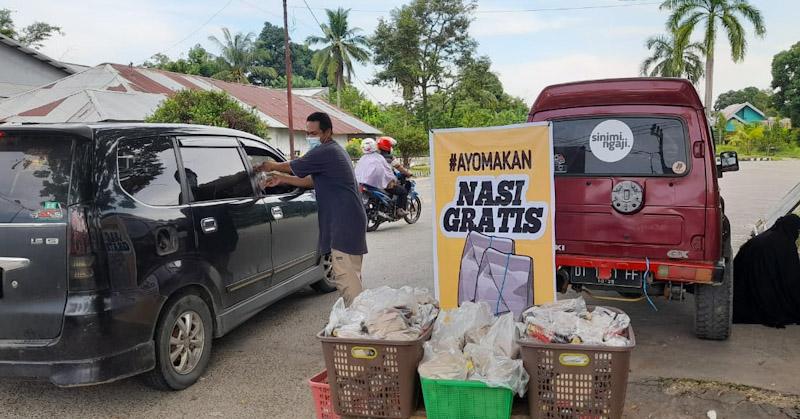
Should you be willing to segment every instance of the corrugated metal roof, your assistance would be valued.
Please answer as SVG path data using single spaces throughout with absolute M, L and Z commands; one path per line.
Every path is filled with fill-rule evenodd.
M 270 127 L 283 128 L 288 127 L 287 97 L 285 89 L 274 89 L 228 82 L 204 77 L 116 64 L 102 64 L 34 90 L 0 101 L 0 120 L 12 122 L 66 122 L 68 117 L 74 121 L 89 122 L 96 117 L 98 121 L 111 120 L 141 121 L 157 107 L 156 97 L 159 102 L 172 93 L 184 89 L 224 90 L 242 104 L 256 109 L 257 113 Z M 311 89 L 293 95 L 293 123 L 295 130 L 304 131 L 306 115 L 319 111 L 326 112 L 332 117 L 335 134 L 376 134 L 380 131 L 314 95 L 320 94 L 321 89 Z
M 63 71 L 69 74 L 75 73 L 76 71 L 71 64 L 63 63 L 39 52 L 34 49 L 27 47 L 12 39 L 4 35 L 0 34 L 0 42 L 6 45 L 18 50 L 24 54 L 28 55 Z

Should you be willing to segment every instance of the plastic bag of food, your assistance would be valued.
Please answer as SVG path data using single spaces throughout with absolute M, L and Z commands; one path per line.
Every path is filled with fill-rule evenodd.
M 530 315 L 535 315 L 540 314 L 543 312 L 550 312 L 552 311 L 581 314 L 587 312 L 585 300 L 580 296 L 576 298 L 560 300 L 545 304 L 528 308 L 523 314 L 523 319 Z
M 340 297 L 334 304 L 329 317 L 329 321 L 324 330 L 324 334 L 328 336 L 347 337 L 357 337 L 362 335 L 364 331 L 364 322 L 366 319 L 366 315 L 360 311 L 349 309 L 345 306 L 344 300 Z
M 494 317 L 488 304 L 484 303 L 478 303 L 466 302 L 460 307 L 454 309 L 441 311 L 435 322 L 431 341 L 434 347 L 438 351 L 445 351 L 450 350 L 461 351 L 465 343 L 465 336 L 468 331 L 482 327 L 493 323 Z
M 413 340 L 419 337 L 419 330 L 409 326 L 408 321 L 402 311 L 397 309 L 388 309 L 367 320 L 365 324 L 369 336 L 380 339 L 395 340 Z
M 529 376 L 523 367 L 523 361 L 509 358 L 503 355 L 499 355 L 490 347 L 483 345 L 467 344 L 464 351 L 465 356 L 470 360 L 473 366 L 473 370 L 468 379 L 483 382 L 491 387 L 500 387 L 509 389 L 516 393 L 521 397 L 526 393 Z
M 498 317 L 488 330 L 485 336 L 479 340 L 479 344 L 492 349 L 494 354 L 504 356 L 510 358 L 518 358 L 520 348 L 516 341 L 517 337 L 517 327 L 511 312 Z
M 418 370 L 420 376 L 433 379 L 466 380 L 469 373 L 469 364 L 467 359 L 461 351 L 453 351 L 431 352 L 426 351 L 426 356 L 420 364 Z

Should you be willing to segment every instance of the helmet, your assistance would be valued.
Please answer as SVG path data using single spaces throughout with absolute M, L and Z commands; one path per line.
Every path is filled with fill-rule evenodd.
M 378 151 L 378 147 L 375 140 L 372 138 L 366 138 L 362 140 L 361 145 L 361 149 L 364 154 L 368 154 L 377 152 Z
M 393 147 L 397 142 L 393 138 L 384 136 L 385 137 L 379 137 L 377 143 L 378 149 L 383 150 L 381 151 L 391 152 Z

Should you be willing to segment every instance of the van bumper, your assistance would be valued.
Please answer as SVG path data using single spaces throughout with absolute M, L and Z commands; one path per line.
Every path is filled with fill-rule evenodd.
M 724 278 L 725 265 L 724 260 L 714 261 L 698 261 L 620 258 L 616 257 L 600 257 L 566 254 L 556 254 L 556 263 L 558 267 L 584 267 L 597 269 L 599 278 L 610 277 L 612 270 L 627 270 L 643 272 L 649 270 L 653 275 L 653 279 L 657 281 L 663 281 L 692 284 L 721 284 Z
M 66 304 L 61 335 L 51 340 L 19 341 L 0 340 L 0 377 L 11 377 L 41 379 L 48 380 L 58 386 L 67 387 L 106 383 L 139 374 L 155 367 L 155 347 L 152 336 L 162 298 L 157 294 L 137 290 L 126 292 L 109 292 L 69 295 Z
M 68 387 L 107 383 L 139 374 L 150 370 L 155 367 L 154 348 L 154 343 L 150 341 L 136 346 L 124 352 L 99 358 L 78 360 L 44 362 L 0 361 L 0 377 L 13 377 L 45 379 L 60 387 Z

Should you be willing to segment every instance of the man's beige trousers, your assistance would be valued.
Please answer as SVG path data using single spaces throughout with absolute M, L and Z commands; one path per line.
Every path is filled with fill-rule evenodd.
M 357 295 L 361 293 L 362 289 L 361 272 L 362 267 L 363 255 L 351 255 L 332 248 L 331 256 L 332 260 L 333 281 L 340 294 L 344 299 L 346 305 L 349 306 Z

